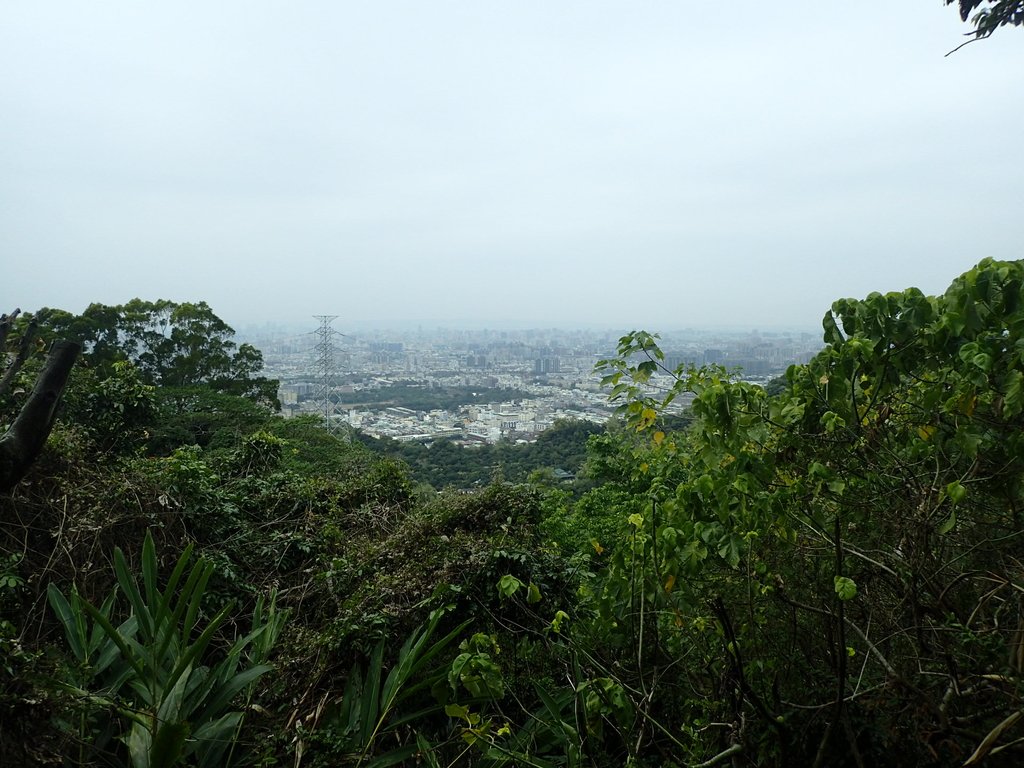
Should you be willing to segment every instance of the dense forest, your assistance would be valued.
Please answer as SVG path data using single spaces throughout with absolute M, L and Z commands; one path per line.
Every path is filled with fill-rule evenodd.
M 1024 757 L 1024 442 L 1024 263 L 985 260 L 936 297 L 913 290 L 836 301 L 823 318 L 823 351 L 767 390 L 712 367 L 666 370 L 656 335 L 631 332 L 599 367 L 620 416 L 605 428 L 565 422 L 531 447 L 415 447 L 330 435 L 313 418 L 282 419 L 258 350 L 234 343 L 232 330 L 206 305 L 137 300 L 121 306 L 91 305 L 81 316 L 49 309 L 4 316 L 0 520 L 0 764 L 91 766 L 713 766 L 1020 765 Z M 668 416 L 681 393 L 694 395 L 687 420 Z

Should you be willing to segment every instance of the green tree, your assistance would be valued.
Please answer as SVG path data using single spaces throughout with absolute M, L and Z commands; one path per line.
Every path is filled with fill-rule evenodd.
M 624 635 L 632 655 L 621 673 L 627 689 L 649 693 L 634 700 L 638 710 L 656 714 L 659 668 L 685 660 L 685 687 L 699 694 L 671 705 L 684 722 L 733 722 L 732 731 L 691 730 L 688 737 L 696 760 L 743 752 L 765 762 L 809 764 L 945 764 L 973 754 L 970 764 L 1000 753 L 1011 763 L 1019 758 L 1012 727 L 1024 702 L 1019 681 L 1024 664 L 1017 597 L 1024 483 L 1024 263 L 985 261 L 953 282 L 946 294 L 932 298 L 915 290 L 836 301 L 823 320 L 825 349 L 806 365 L 790 367 L 784 390 L 771 397 L 760 387 L 732 380 L 718 369 L 665 371 L 656 337 L 639 331 L 622 338 L 618 357 L 601 364 L 633 430 L 648 437 L 646 450 L 633 453 L 634 475 L 647 477 L 646 509 L 630 515 L 631 534 L 616 552 L 599 602 L 610 632 Z M 682 440 L 658 430 L 658 415 L 683 391 L 693 394 L 694 425 Z M 653 397 L 653 376 L 669 382 L 668 395 Z M 971 721 L 971 729 L 957 730 L 960 717 Z
M 70 383 L 61 419 L 79 426 L 91 439 L 96 449 L 102 453 L 119 454 L 130 453 L 139 449 L 147 443 L 153 430 L 157 428 L 158 414 L 156 404 L 155 387 L 144 382 L 137 368 L 129 361 L 117 361 L 110 367 L 108 376 L 100 378 L 96 369 L 80 367 L 75 370 Z
M 36 376 L 28 397 L 15 406 L 9 398 L 16 379 L 37 345 L 37 320 L 32 318 L 19 329 L 14 328 L 21 310 L 16 310 L 10 315 L 0 315 L 0 355 L 4 359 L 0 370 L 0 403 L 17 412 L 11 421 L 7 422 L 8 413 L 0 411 L 0 424 L 5 428 L 0 440 L 0 491 L 10 491 L 22 478 L 39 455 L 53 427 L 64 390 L 80 351 L 79 345 L 66 340 L 57 340 L 51 345 L 45 362 Z M 8 356 L 9 336 L 14 348 Z
M 207 303 L 177 303 L 165 300 L 149 301 L 134 299 L 123 305 L 92 304 L 79 317 L 60 310 L 44 309 L 36 314 L 44 337 L 74 339 L 83 345 L 87 362 L 105 376 L 112 374 L 115 362 L 128 361 L 136 366 L 147 383 L 163 387 L 205 387 L 221 392 L 241 396 L 274 408 L 279 407 L 276 396 L 277 382 L 260 376 L 263 364 L 261 353 L 249 344 L 235 345 L 233 329 L 214 313 Z

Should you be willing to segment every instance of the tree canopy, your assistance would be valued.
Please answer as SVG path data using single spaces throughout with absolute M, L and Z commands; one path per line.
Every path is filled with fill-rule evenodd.
M 277 406 L 277 382 L 259 375 L 263 365 L 262 354 L 250 344 L 235 345 L 234 330 L 216 315 L 206 302 L 178 303 L 166 300 L 148 301 L 134 299 L 122 305 L 91 304 L 80 316 L 60 310 L 46 309 L 36 313 L 42 334 L 50 337 L 72 339 L 83 345 L 86 360 L 91 367 L 107 375 L 117 361 L 130 361 L 148 383 L 164 387 L 184 387 L 203 386 L 222 392 L 243 396 L 264 404 Z

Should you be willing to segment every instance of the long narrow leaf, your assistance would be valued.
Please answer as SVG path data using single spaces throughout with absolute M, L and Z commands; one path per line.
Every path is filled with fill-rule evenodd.
M 473 620 L 469 619 L 461 623 L 441 639 L 436 642 L 419 657 L 411 670 L 411 677 L 417 677 L 423 668 L 427 665 L 438 655 L 446 650 L 454 639 L 460 636 L 465 628 L 471 624 Z
M 159 595 L 157 579 L 157 568 L 155 548 L 151 531 L 147 530 L 143 545 L 141 562 L 142 568 L 143 585 L 148 606 L 157 607 L 159 603 Z M 159 624 L 158 617 L 154 616 L 155 623 Z
M 88 640 L 87 653 L 90 659 L 94 658 L 105 638 L 105 636 L 100 627 L 94 624 Z M 112 612 L 114 603 L 116 596 L 116 591 L 112 591 L 99 607 L 100 612 L 105 616 L 109 618 Z
M 165 692 L 159 704 L 156 714 L 156 726 L 159 731 L 165 724 L 172 724 L 182 720 L 182 704 L 192 671 L 192 667 L 188 666 L 183 672 L 172 688 Z
M 190 597 L 196 590 L 197 586 L 203 575 L 200 562 L 191 571 L 181 592 L 177 597 L 174 610 L 167 623 L 168 627 L 173 628 L 173 633 L 167 633 L 157 652 L 158 657 L 163 658 L 175 639 L 182 643 L 187 643 L 191 629 L 183 634 L 180 630 L 182 618 L 190 604 Z M 186 555 L 190 556 L 192 547 L 190 544 L 176 565 L 175 572 L 184 568 L 188 561 Z M 169 597 L 171 593 L 169 586 L 164 595 Z
M 388 720 L 387 727 L 388 732 L 393 731 L 403 725 L 417 721 L 428 716 L 443 712 L 445 705 L 437 703 L 409 713 L 396 716 Z
M 446 670 L 438 670 L 436 674 L 427 672 L 427 667 L 431 661 L 446 650 L 454 640 L 459 637 L 472 620 L 467 620 L 448 633 L 445 637 L 436 642 L 416 659 L 406 676 L 406 680 L 416 680 L 411 686 L 407 683 L 398 691 L 392 704 L 396 705 L 416 695 L 425 689 L 432 688 L 439 677 L 443 677 L 447 674 Z
M 247 634 L 237 639 L 233 644 L 229 652 L 229 656 L 233 656 L 240 657 L 247 646 L 255 645 L 257 640 L 272 629 L 271 624 L 264 624 L 261 626 L 255 626 L 255 619 L 254 624 L 255 628 Z
M 200 574 L 194 585 L 192 594 L 182 595 L 181 599 L 188 601 L 188 606 L 181 632 L 183 643 L 188 643 L 195 625 L 201 605 L 201 600 L 205 593 L 207 583 L 214 569 L 213 565 L 201 559 L 196 564 L 195 569 Z
M 193 667 L 185 694 L 185 703 L 183 703 L 183 712 L 188 719 L 203 720 L 201 716 L 196 718 L 195 713 L 201 708 L 202 702 L 206 701 L 213 689 L 222 682 L 216 678 L 206 666 Z
M 434 755 L 434 748 L 421 733 L 417 732 L 416 735 L 417 746 L 419 747 L 419 753 L 426 762 L 429 768 L 441 768 L 440 763 Z
M 1017 721 L 1024 717 L 1024 709 L 1012 713 L 992 729 L 983 739 L 976 749 L 963 765 L 965 767 L 978 764 L 991 751 L 995 744 L 1005 731 L 1015 725 Z
M 183 722 L 174 722 L 160 725 L 152 741 L 150 757 L 150 768 L 174 768 L 179 765 L 188 735 L 188 725 Z
M 262 595 L 257 600 L 257 610 L 254 616 L 252 627 L 266 626 L 267 630 L 254 641 L 250 653 L 251 660 L 255 663 L 262 663 L 268 658 L 279 637 L 282 630 L 290 614 L 289 610 L 279 611 L 276 604 L 277 598 L 277 589 L 272 589 L 266 604 Z
M 93 665 L 94 675 L 100 675 L 110 667 L 116 659 L 123 656 L 119 647 L 110 638 L 98 623 L 94 627 L 94 631 L 99 633 L 107 642 L 97 647 L 98 655 Z M 133 639 L 137 628 L 137 618 L 133 615 L 116 628 L 120 635 L 127 643 L 129 639 Z
M 68 601 L 52 581 L 47 588 L 47 597 L 50 605 L 63 627 L 65 636 L 72 651 L 77 659 L 82 662 L 87 661 L 87 652 L 79 631 L 80 619 L 72 609 Z
M 219 768 L 226 763 L 222 760 L 224 751 L 231 745 L 233 734 L 239 726 L 243 716 L 242 712 L 231 712 L 214 721 L 206 723 L 198 728 L 193 735 L 191 752 L 197 755 L 200 768 Z
M 565 733 L 570 734 L 574 739 L 578 735 L 577 730 L 564 719 L 562 715 L 562 707 L 541 686 L 534 684 L 534 688 L 542 702 L 549 716 Z
M 184 670 L 194 662 L 204 651 L 215 633 L 226 620 L 234 605 L 233 600 L 215 615 L 201 635 L 192 645 L 188 646 L 168 678 L 168 685 L 174 685 Z
M 264 674 L 274 668 L 269 665 L 257 665 L 234 675 L 229 681 L 216 690 L 211 699 L 203 706 L 206 712 L 215 713 L 227 707 L 237 694 Z
M 367 768 L 388 768 L 391 766 L 405 764 L 407 760 L 419 752 L 419 745 L 409 745 L 391 751 L 382 755 L 375 757 L 367 764 Z
M 118 646 L 125 661 L 132 666 L 140 679 L 144 677 L 144 671 L 139 659 L 129 646 L 127 641 L 111 623 L 108 618 L 103 615 L 87 601 L 82 599 L 82 608 L 89 614 L 91 618 L 99 624 L 110 639 Z
M 171 575 L 169 578 L 164 590 L 165 598 L 168 598 L 175 593 L 178 584 L 191 558 L 194 547 L 194 543 L 189 543 L 176 563 Z
M 172 612 L 170 607 L 176 595 L 177 586 L 190 560 L 193 547 L 190 543 L 177 561 L 163 593 L 156 592 L 159 598 L 154 619 L 154 625 L 173 628 L 176 632 L 180 615 L 177 609 Z M 172 633 L 166 632 L 164 642 L 160 645 L 157 655 L 161 658 L 169 647 Z M 154 571 L 153 575 L 154 581 L 156 576 Z
M 192 733 L 194 742 L 208 741 L 218 741 L 229 740 L 228 737 L 242 719 L 244 713 L 238 712 L 230 712 L 216 719 L 202 724 Z
M 391 668 L 385 680 L 381 695 L 381 714 L 386 713 L 391 707 L 398 689 L 403 685 L 408 678 L 409 671 L 414 660 L 413 656 L 415 647 L 419 647 L 419 643 L 413 642 L 416 637 L 415 632 L 405 642 L 399 652 L 397 663 Z
M 343 695 L 339 716 L 340 721 L 344 724 L 344 733 L 351 735 L 361 735 L 362 730 L 361 723 L 362 708 L 363 678 L 361 669 L 357 663 L 350 672 Z
M 369 749 L 377 724 L 379 713 L 379 701 L 384 643 L 380 642 L 375 648 L 371 655 L 361 697 L 362 707 L 360 742 L 364 753 Z
M 133 768 L 150 768 L 150 758 L 153 739 L 150 729 L 145 725 L 139 722 L 133 722 L 126 741 Z
M 136 582 L 130 571 L 123 553 L 119 547 L 114 551 L 115 571 L 118 582 L 138 619 L 140 632 L 144 643 L 152 643 L 154 635 L 153 619 L 146 605 L 143 601 Z
M 433 634 L 444 613 L 438 610 L 431 613 L 429 622 L 419 630 L 413 633 L 403 645 L 398 653 L 398 663 L 388 675 L 383 694 L 384 704 L 382 708 L 385 712 L 391 708 L 399 696 L 399 691 L 412 678 L 438 653 L 442 651 L 447 644 L 456 637 L 469 622 L 465 623 L 458 628 L 459 632 L 451 632 L 424 652 L 423 647 Z

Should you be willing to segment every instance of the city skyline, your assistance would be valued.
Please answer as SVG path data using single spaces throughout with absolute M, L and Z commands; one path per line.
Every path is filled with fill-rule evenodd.
M 601 332 L 541 330 L 511 331 L 446 331 L 378 336 L 370 338 L 332 336 L 329 323 L 316 334 L 291 335 L 280 330 L 246 339 L 262 351 L 266 375 L 280 382 L 278 394 L 285 416 L 316 415 L 334 428 L 344 424 L 372 437 L 428 443 L 444 438 L 466 446 L 509 439 L 528 443 L 561 420 L 585 420 L 602 424 L 616 413 L 596 366 L 600 359 L 615 356 L 616 340 Z M 732 333 L 693 332 L 662 337 L 663 369 L 650 382 L 655 392 L 663 385 L 661 373 L 693 365 L 721 365 L 738 377 L 764 384 L 782 374 L 790 364 L 805 362 L 822 347 L 812 333 Z M 685 393 L 674 402 L 676 410 L 688 405 L 691 397 Z

